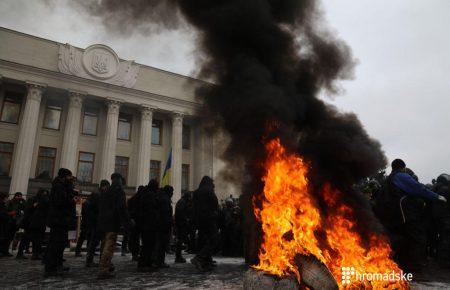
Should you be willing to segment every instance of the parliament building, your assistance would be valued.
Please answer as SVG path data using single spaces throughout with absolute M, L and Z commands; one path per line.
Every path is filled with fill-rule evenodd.
M 122 59 L 108 45 L 94 44 L 85 49 L 29 35 L 0 27 L 0 192 L 34 194 L 39 187 L 50 187 L 52 179 L 60 167 L 69 168 L 77 177 L 80 189 L 92 192 L 102 179 L 109 179 L 112 172 L 120 172 L 126 179 L 126 190 L 129 195 L 140 185 L 146 185 L 151 178 L 161 180 L 167 161 L 171 160 L 170 182 L 174 189 L 174 201 L 178 200 L 183 191 L 195 189 L 203 175 L 214 176 L 214 140 L 204 132 L 196 116 L 202 105 L 196 97 L 196 88 L 210 83 Z

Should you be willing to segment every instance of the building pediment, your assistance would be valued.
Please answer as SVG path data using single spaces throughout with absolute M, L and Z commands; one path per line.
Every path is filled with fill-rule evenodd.
M 104 82 L 133 89 L 139 72 L 140 66 L 133 61 L 128 61 L 120 60 L 116 53 L 108 46 L 100 44 L 95 44 L 90 46 L 84 50 L 75 47 L 68 44 L 59 44 L 59 54 L 58 67 L 60 72 L 80 77 Z

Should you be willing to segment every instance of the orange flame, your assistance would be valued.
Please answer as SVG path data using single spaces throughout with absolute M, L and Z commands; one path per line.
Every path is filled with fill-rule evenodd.
M 401 272 L 396 263 L 390 259 L 391 250 L 386 238 L 374 233 L 367 244 L 363 245 L 361 236 L 355 228 L 356 220 L 353 209 L 339 201 L 340 192 L 329 185 L 324 186 L 322 194 L 324 201 L 334 211 L 325 216 L 321 215 L 319 208 L 310 191 L 307 178 L 309 168 L 308 164 L 295 154 L 288 154 L 282 144 L 276 139 L 269 142 L 266 146 L 268 154 L 265 165 L 266 173 L 263 178 L 264 186 L 263 194 L 258 197 L 261 203 L 261 207 L 254 206 L 255 215 L 262 225 L 263 239 L 259 255 L 259 264 L 254 268 L 279 276 L 294 274 L 301 280 L 298 268 L 294 261 L 297 254 L 312 255 L 326 265 L 341 288 L 354 289 L 366 288 L 371 289 L 409 289 L 408 283 L 401 281 L 365 281 L 352 283 L 346 286 L 342 284 L 341 267 L 353 267 L 358 273 L 380 273 Z M 319 242 L 316 236 L 317 231 L 325 232 L 325 241 Z

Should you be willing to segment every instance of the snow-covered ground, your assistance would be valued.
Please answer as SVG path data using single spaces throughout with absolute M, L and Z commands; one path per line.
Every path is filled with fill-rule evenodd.
M 85 257 L 75 258 L 73 253 L 65 252 L 66 264 L 72 269 L 62 278 L 43 278 L 43 267 L 39 261 L 23 260 L 17 260 L 13 258 L 0 258 L 0 289 L 243 289 L 243 274 L 247 269 L 242 258 L 233 258 L 215 257 L 218 266 L 211 273 L 200 273 L 190 263 L 182 264 L 174 264 L 174 255 L 168 255 L 166 261 L 171 267 L 152 273 L 138 273 L 136 263 L 131 261 L 131 256 L 122 257 L 117 253 L 112 261 L 116 267 L 116 278 L 102 281 L 96 280 L 97 268 L 84 268 Z M 410 285 L 412 290 L 431 289 L 450 289 L 450 283 L 436 282 L 415 282 Z M 189 254 L 186 259 L 193 258 Z
M 113 262 L 116 268 L 116 276 L 113 280 L 96 280 L 97 268 L 84 268 L 85 257 L 75 258 L 73 253 L 65 252 L 65 264 L 72 269 L 62 278 L 43 278 L 43 267 L 39 261 L 23 260 L 17 260 L 13 258 L 0 258 L 0 289 L 8 289 L 12 288 L 21 289 L 62 289 L 135 289 L 139 288 L 156 289 L 242 289 L 242 274 L 246 269 L 242 258 L 229 258 L 215 257 L 218 265 L 211 273 L 199 273 L 191 263 L 181 264 L 174 264 L 174 255 L 168 255 L 166 261 L 171 267 L 152 273 L 137 273 L 137 264 L 131 261 L 131 256 L 121 257 L 119 253 L 114 256 Z M 193 255 L 187 255 L 186 259 L 190 259 Z

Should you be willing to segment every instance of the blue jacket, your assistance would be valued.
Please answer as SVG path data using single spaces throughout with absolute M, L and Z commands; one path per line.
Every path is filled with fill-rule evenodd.
M 417 181 L 407 173 L 399 172 L 394 174 L 392 181 L 394 185 L 400 189 L 409 196 L 418 197 L 429 200 L 438 200 L 438 194 L 428 189 L 422 184 Z

